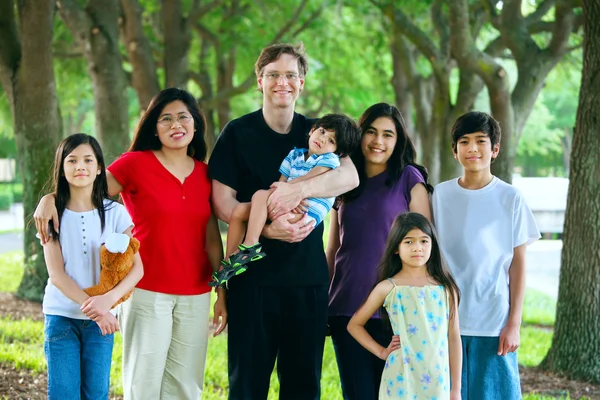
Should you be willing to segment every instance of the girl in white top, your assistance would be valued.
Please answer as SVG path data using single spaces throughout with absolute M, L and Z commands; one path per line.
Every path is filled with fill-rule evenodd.
M 44 245 L 44 255 L 49 275 L 43 302 L 43 310 L 45 317 L 44 348 L 48 364 L 48 399 L 107 399 L 109 392 L 109 381 L 113 342 L 113 333 L 119 329 L 118 321 L 109 311 L 118 300 L 133 288 L 143 275 L 143 268 L 139 254 L 135 255 L 133 269 L 117 286 L 104 295 L 90 297 L 82 290 L 98 283 L 100 271 L 99 249 L 107 234 L 122 233 L 131 235 L 132 221 L 122 205 L 108 199 L 105 166 L 101 149 L 95 138 L 85 134 L 75 134 L 64 139 L 57 149 L 54 165 L 54 191 L 61 229 L 59 234 L 51 227 L 52 239 Z

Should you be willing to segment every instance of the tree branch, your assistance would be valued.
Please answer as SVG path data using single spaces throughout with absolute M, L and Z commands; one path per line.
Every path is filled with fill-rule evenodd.
M 575 15 L 571 4 L 566 1 L 559 0 L 555 9 L 555 25 L 551 40 L 547 50 L 551 56 L 558 57 L 562 56 L 567 50 L 569 37 L 575 23 Z
M 92 22 L 88 15 L 75 0 L 58 0 L 56 3 L 60 15 L 65 23 L 69 28 L 78 43 L 85 53 L 85 45 L 87 36 L 92 27 Z
M 134 73 L 129 76 L 131 85 L 137 93 L 139 106 L 141 110 L 145 110 L 154 95 L 158 92 L 160 88 L 156 71 L 156 66 L 148 39 L 145 35 L 141 21 L 142 15 L 142 11 L 138 0 L 121 0 L 121 4 L 124 15 L 123 24 L 123 34 L 127 52 Z
M 192 27 L 195 23 L 197 21 L 214 9 L 223 4 L 223 0 L 214 0 L 209 3 L 202 6 L 199 5 L 199 1 L 195 0 L 190 11 L 188 15 L 187 20 L 188 27 Z
M 442 10 L 443 0 L 434 0 L 434 1 L 430 10 L 430 17 L 435 29 L 438 34 L 440 41 L 439 50 L 442 55 L 447 58 L 450 54 L 450 34 L 448 21 Z
M 287 22 L 282 28 L 276 35 L 270 43 L 276 43 L 281 40 L 284 35 L 290 31 L 293 25 L 299 18 L 303 10 L 307 3 L 307 0 L 302 0 L 302 3 L 299 5 L 291 19 L 287 21 Z
M 452 54 L 462 68 L 466 68 L 481 77 L 485 82 L 488 88 L 492 87 L 500 90 L 500 88 L 507 84 L 506 75 L 506 71 L 498 64 L 494 60 L 491 56 L 478 50 L 471 35 L 468 24 L 468 9 L 466 0 L 450 0 L 450 21 Z
M 390 5 L 381 10 L 387 16 L 403 35 L 407 37 L 419 50 L 427 58 L 433 63 L 443 58 L 440 50 L 435 45 L 428 35 L 418 27 L 399 9 L 391 5 Z
M 219 46 L 220 42 L 217 36 L 202 24 L 197 22 L 194 26 L 194 28 L 200 37 L 201 37 L 205 40 L 209 41 L 214 47 Z
M 292 37 L 296 37 L 298 35 L 307 28 L 319 17 L 326 5 L 326 2 L 324 5 L 316 10 L 306 19 L 304 23 L 291 34 Z
M 0 2 L 0 36 L 3 40 L 0 40 L 0 82 L 7 96 L 14 116 L 14 87 L 16 82 L 18 66 L 22 57 L 21 50 L 21 42 L 15 19 L 14 5 L 12 0 Z
M 556 0 L 543 0 L 538 6 L 536 10 L 530 14 L 525 18 L 527 23 L 531 23 L 540 21 L 550 10 L 556 2 Z
M 499 30 L 500 30 L 500 18 L 498 14 L 496 6 L 498 2 L 499 1 L 493 0 L 483 0 L 482 5 L 487 11 L 491 23 L 493 27 Z
M 521 11 L 522 0 L 504 0 L 501 16 L 501 23 L 500 30 L 503 38 L 507 46 L 511 51 L 517 62 L 523 62 L 533 54 L 541 53 L 541 50 L 532 38 L 528 31 L 526 22 Z

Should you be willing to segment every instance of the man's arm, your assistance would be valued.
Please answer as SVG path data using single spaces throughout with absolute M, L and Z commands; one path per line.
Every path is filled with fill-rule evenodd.
M 211 196 L 213 212 L 218 219 L 223 221 L 229 223 L 232 212 L 239 202 L 236 198 L 237 191 L 213 178 L 212 183 L 212 192 Z
M 353 163 L 349 157 L 340 158 L 340 166 L 334 169 L 296 184 L 278 182 L 273 184 L 274 191 L 270 196 L 269 216 L 273 220 L 289 212 L 296 207 L 303 199 L 311 197 L 320 198 L 334 197 L 347 192 L 358 186 L 359 180 L 357 171 Z
M 522 309 L 524 297 L 526 277 L 525 273 L 526 257 L 526 250 L 527 244 L 522 245 L 514 248 L 513 259 L 509 271 L 510 308 L 509 318 L 506 325 L 501 332 L 498 351 L 498 355 L 506 355 L 507 353 L 516 351 L 520 344 L 520 329 L 522 317 Z
M 271 239 L 275 239 L 292 243 L 302 241 L 314 228 L 314 224 L 307 223 L 309 220 L 307 215 L 297 222 L 291 225 L 287 220 L 289 215 L 285 214 L 270 224 L 265 226 L 261 235 Z M 213 211 L 217 218 L 227 223 L 229 223 L 232 212 L 235 207 L 239 203 L 236 198 L 237 191 L 230 187 L 214 179 L 212 180 L 212 203 Z

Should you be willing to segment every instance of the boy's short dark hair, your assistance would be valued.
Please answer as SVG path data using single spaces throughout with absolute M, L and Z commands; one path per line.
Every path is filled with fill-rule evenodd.
M 343 157 L 349 155 L 360 144 L 361 138 L 361 132 L 356 122 L 348 116 L 341 114 L 327 114 L 315 122 L 312 129 L 324 128 L 322 129 L 335 131 L 335 139 L 337 148 L 335 152 L 338 156 Z
M 473 111 L 464 114 L 457 119 L 451 129 L 452 146 L 453 152 L 456 153 L 457 143 L 460 138 L 465 135 L 478 132 L 481 132 L 489 136 L 492 148 L 497 144 L 499 144 L 501 139 L 501 130 L 497 121 L 492 116 L 483 112 Z
M 255 64 L 255 73 L 257 78 L 261 76 L 266 65 L 276 61 L 283 54 L 288 54 L 296 58 L 298 63 L 298 71 L 301 78 L 307 75 L 308 69 L 308 60 L 305 51 L 304 44 L 301 42 L 296 45 L 285 43 L 274 44 L 266 47 L 262 50 Z

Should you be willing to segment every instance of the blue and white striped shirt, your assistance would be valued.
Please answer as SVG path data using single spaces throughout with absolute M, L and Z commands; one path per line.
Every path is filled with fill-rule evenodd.
M 301 148 L 293 148 L 283 161 L 279 169 L 280 173 L 288 179 L 288 182 L 305 175 L 316 166 L 334 169 L 340 166 L 339 156 L 333 153 L 327 153 L 319 155 L 315 154 L 310 156 L 305 161 L 305 155 L 309 149 Z M 335 197 L 329 198 L 312 198 L 306 199 L 309 205 L 308 210 L 308 216 L 316 221 L 315 226 L 322 222 L 325 217 L 332 207 L 335 199 Z

